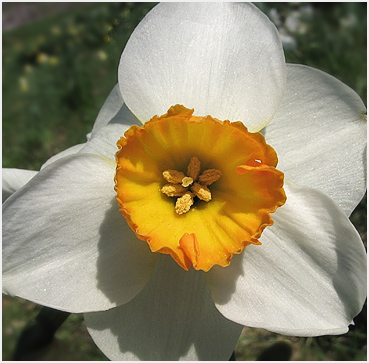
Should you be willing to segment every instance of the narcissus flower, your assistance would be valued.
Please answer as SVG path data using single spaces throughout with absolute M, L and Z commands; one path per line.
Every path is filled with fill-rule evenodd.
M 309 336 L 344 333 L 362 308 L 366 295 L 366 254 L 360 237 L 348 218 L 365 193 L 364 153 L 366 142 L 365 106 L 355 92 L 328 74 L 304 66 L 286 65 L 277 31 L 265 15 L 252 5 L 237 3 L 164 3 L 155 7 L 136 28 L 122 54 L 118 75 L 119 81 L 102 108 L 87 142 L 54 157 L 36 175 L 14 170 L 5 171 L 5 192 L 12 194 L 3 205 L 3 291 L 60 310 L 85 313 L 86 324 L 94 341 L 110 359 L 123 360 L 223 360 L 229 358 L 244 325 L 296 336 Z

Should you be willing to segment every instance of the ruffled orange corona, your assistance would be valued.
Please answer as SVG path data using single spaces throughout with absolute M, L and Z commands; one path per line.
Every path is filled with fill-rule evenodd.
M 170 108 L 166 114 L 160 117 L 156 116 L 141 127 L 132 126 L 117 143 L 119 150 L 116 155 L 117 167 L 115 179 L 118 203 L 125 218 L 137 237 L 147 242 L 153 252 L 169 253 L 179 265 L 187 271 L 192 265 L 196 270 L 208 271 L 214 265 L 227 266 L 234 254 L 241 253 L 248 244 L 260 244 L 259 239 L 264 228 L 273 224 L 270 214 L 285 203 L 286 197 L 283 188 L 284 174 L 275 168 L 277 164 L 277 156 L 273 148 L 266 144 L 263 135 L 259 133 L 249 133 L 241 122 L 220 121 L 209 116 L 201 117 L 192 116 L 193 110 L 177 105 Z

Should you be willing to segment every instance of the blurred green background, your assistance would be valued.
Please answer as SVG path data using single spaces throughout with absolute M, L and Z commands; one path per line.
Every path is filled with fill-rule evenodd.
M 78 143 L 85 142 L 99 110 L 110 91 L 117 81 L 117 68 L 120 56 L 125 44 L 134 28 L 155 3 L 3 3 L 3 114 L 2 155 L 3 167 L 11 167 L 37 170 L 52 155 Z M 283 40 L 287 62 L 309 65 L 330 73 L 354 89 L 366 103 L 367 57 L 366 3 L 256 3 L 276 24 Z M 366 360 L 366 309 L 355 320 L 356 324 L 346 335 L 311 338 L 286 337 L 259 329 L 245 328 L 235 349 L 236 360 L 252 360 L 261 359 L 260 354 L 277 342 L 285 342 L 292 353 L 291 360 Z M 106 360 L 103 354 L 97 349 L 86 331 L 82 315 L 72 314 L 58 331 L 51 347 L 40 356 L 39 360 Z M 10 360 L 19 334 L 29 321 L 36 316 L 40 308 L 24 300 L 3 295 L 3 360 Z M 366 197 L 355 211 L 351 218 L 366 244 Z

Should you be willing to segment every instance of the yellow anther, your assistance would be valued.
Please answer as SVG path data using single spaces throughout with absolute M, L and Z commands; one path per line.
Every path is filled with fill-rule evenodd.
M 183 187 L 187 187 L 191 185 L 193 182 L 194 181 L 193 178 L 189 177 L 184 177 L 182 180 L 182 185 Z
M 222 173 L 222 172 L 216 169 L 206 169 L 200 176 L 201 165 L 200 160 L 196 157 L 192 157 L 187 168 L 187 176 L 182 172 L 170 169 L 163 172 L 163 177 L 170 183 L 163 186 L 160 190 L 169 197 L 179 197 L 176 202 L 175 208 L 175 212 L 180 215 L 188 212 L 193 204 L 195 196 L 201 200 L 208 202 L 212 199 L 211 193 L 207 186 L 213 183 L 219 179 Z
M 187 176 L 193 178 L 191 179 L 196 180 L 198 177 L 200 172 L 201 164 L 198 158 L 196 157 L 192 157 L 188 166 L 187 171 Z
M 206 186 L 211 184 L 219 179 L 222 173 L 220 170 L 214 169 L 207 169 L 200 175 L 198 179 L 199 183 Z
M 187 192 L 187 188 L 184 187 L 180 184 L 166 184 L 161 188 L 161 192 L 165 194 L 170 197 L 182 196 Z
M 182 183 L 182 179 L 186 177 L 186 175 L 182 172 L 181 172 L 174 170 L 167 170 L 163 172 L 163 175 L 164 177 L 169 183 L 180 184 Z
M 193 198 L 193 194 L 189 192 L 187 192 L 181 197 L 177 199 L 175 207 L 175 212 L 180 215 L 188 212 L 190 209 L 194 201 Z
M 209 189 L 205 186 L 198 183 L 193 183 L 195 184 L 191 187 L 191 191 L 200 199 L 204 201 L 209 202 L 211 199 L 211 193 Z

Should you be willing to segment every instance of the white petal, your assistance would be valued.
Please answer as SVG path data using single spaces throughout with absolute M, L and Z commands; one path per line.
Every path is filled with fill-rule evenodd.
M 264 231 L 261 238 L 262 246 L 247 246 L 242 255 L 235 257 L 228 268 L 222 269 L 217 267 L 210 270 L 207 276 L 217 308 L 228 318 L 246 326 L 263 328 L 278 333 L 295 336 L 312 336 L 345 333 L 353 319 L 361 310 L 366 297 L 366 256 L 362 241 L 344 213 L 331 199 L 320 192 L 304 187 L 291 186 L 286 186 L 287 202 L 273 214 L 275 224 Z
M 345 211 L 348 216 L 363 197 L 366 187 L 365 155 L 366 143 L 366 121 L 364 117 L 365 107 L 359 96 L 350 88 L 328 74 L 306 66 L 288 65 L 287 88 L 282 104 L 271 123 L 265 128 L 265 134 L 267 141 L 277 152 L 279 159 L 278 168 L 285 173 L 286 178 L 298 184 L 307 186 L 321 190 L 335 200 Z
M 5 201 L 9 196 L 22 187 L 37 174 L 37 171 L 26 170 L 22 169 L 6 168 L 2 168 L 2 200 Z
M 103 156 L 110 159 L 110 160 L 115 161 L 115 155 L 118 150 L 117 142 L 128 128 L 129 127 L 118 124 L 110 124 L 103 127 L 86 143 L 84 147 L 81 151 L 83 153 L 90 153 Z
M 86 154 L 77 154 L 59 160 L 42 170 L 23 188 L 8 198 L 3 207 L 3 291 L 62 311 L 81 312 L 105 310 L 127 302 L 140 292 L 150 277 L 155 258 L 146 244 L 138 239 L 128 226 L 120 212 L 115 199 L 114 182 L 115 164 L 109 160 L 98 156 Z
M 81 150 L 82 153 L 91 153 L 103 156 L 115 161 L 115 155 L 118 150 L 117 146 L 117 142 L 132 125 L 141 124 L 125 105 L 123 105 L 117 114 L 105 125 L 100 124 L 96 129 L 94 129 L 89 140 Z
M 285 66 L 282 46 L 276 29 L 267 17 L 252 4 L 236 3 L 176 3 L 160 3 L 143 19 L 131 36 L 122 54 L 118 76 L 122 96 L 129 109 L 143 122 L 154 116 L 165 114 L 171 105 L 179 104 L 195 109 L 195 115 L 210 115 L 222 120 L 241 121 L 252 131 L 258 131 L 269 122 L 278 107 L 285 84 Z
M 124 103 L 122 98 L 120 92 L 118 84 L 116 84 L 105 101 L 96 119 L 92 130 L 92 134 L 97 132 L 100 128 L 107 125 L 121 109 Z
M 62 151 L 48 159 L 41 167 L 41 169 L 42 169 L 54 162 L 64 157 L 75 154 L 81 150 L 85 145 L 85 143 L 81 143 L 83 144 L 78 144 L 68 148 L 67 149 Z
M 85 145 L 81 152 L 84 153 L 90 153 L 103 156 L 111 160 L 115 161 L 115 155 L 118 150 L 117 144 L 118 140 L 122 137 L 129 127 L 128 125 L 116 124 L 109 124 L 103 127 L 95 134 L 91 138 Z
M 89 331 L 95 342 L 105 355 L 113 360 L 229 360 L 242 329 L 241 326 L 226 319 L 217 311 L 211 298 L 210 292 L 205 282 L 203 273 L 196 270 L 184 271 L 168 255 L 160 255 L 151 279 L 142 292 L 134 299 L 126 305 L 104 312 L 85 314 L 85 320 Z
M 110 123 L 117 124 L 115 123 L 122 124 L 127 126 L 131 126 L 135 124 L 140 124 L 140 122 L 130 111 L 124 103 L 120 93 L 118 83 L 113 89 L 106 100 L 100 111 L 94 124 L 91 136 L 94 137 L 97 132 L 102 128 Z

